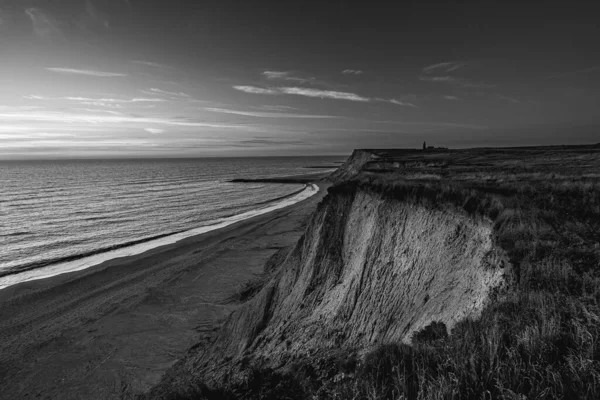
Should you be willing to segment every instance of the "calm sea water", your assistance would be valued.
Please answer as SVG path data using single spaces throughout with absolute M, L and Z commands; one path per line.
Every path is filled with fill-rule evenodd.
M 227 180 L 240 177 L 250 178 L 302 174 L 316 171 L 304 168 L 309 165 L 322 165 L 341 160 L 340 157 L 280 158 L 177 159 L 163 160 L 100 160 L 0 162 L 0 287 L 40 277 L 49 276 L 68 270 L 79 269 L 107 259 L 106 255 L 119 256 L 129 254 L 117 250 L 136 248 L 141 251 L 140 245 L 145 245 L 144 249 L 183 237 L 252 216 L 274 207 L 292 203 L 308 196 L 310 188 L 294 184 L 250 184 L 228 183 Z

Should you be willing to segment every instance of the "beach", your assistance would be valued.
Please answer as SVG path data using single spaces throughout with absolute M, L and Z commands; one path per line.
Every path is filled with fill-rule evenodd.
M 0 291 L 0 399 L 24 398 L 99 399 L 128 397 L 142 392 L 158 381 L 164 371 L 182 357 L 190 347 L 210 337 L 225 319 L 239 304 L 231 299 L 246 282 L 262 272 L 266 261 L 280 249 L 293 246 L 301 235 L 308 217 L 326 193 L 326 184 L 317 183 L 320 189 L 317 194 L 290 206 L 232 224 L 223 228 L 195 236 L 136 255 L 110 260 L 87 269 L 14 285 Z

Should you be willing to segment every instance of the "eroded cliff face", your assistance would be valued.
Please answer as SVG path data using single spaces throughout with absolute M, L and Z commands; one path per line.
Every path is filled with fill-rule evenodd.
M 365 164 L 372 160 L 378 158 L 375 154 L 368 150 L 362 150 L 354 150 L 352 154 L 345 163 L 341 165 L 338 169 L 329 176 L 328 180 L 332 182 L 338 182 L 349 179 L 357 175 L 361 171 Z
M 469 216 L 463 211 L 452 208 L 438 209 L 382 197 L 367 190 L 354 190 L 328 195 L 310 221 L 303 237 L 288 255 L 262 290 L 232 314 L 211 346 L 190 356 L 181 366 L 206 381 L 218 383 L 231 378 L 248 365 L 281 368 L 296 360 L 305 358 L 330 349 L 366 350 L 377 344 L 400 341 L 410 342 L 412 334 L 434 321 L 443 322 L 450 329 L 461 319 L 478 316 L 492 291 L 504 284 L 505 255 L 494 243 L 491 222 L 483 218 Z

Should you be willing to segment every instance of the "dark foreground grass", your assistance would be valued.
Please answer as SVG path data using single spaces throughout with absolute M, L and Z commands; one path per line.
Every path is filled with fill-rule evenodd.
M 362 357 L 356 357 L 356 349 L 345 349 L 298 363 L 284 371 L 250 369 L 244 382 L 225 389 L 211 390 L 202 386 L 191 388 L 187 398 L 318 399 L 600 399 L 600 174 L 600 154 L 592 150 L 583 152 L 559 151 L 483 155 L 487 163 L 482 163 L 481 156 L 448 156 L 441 162 L 416 162 L 409 168 L 376 170 L 374 166 L 351 182 L 345 182 L 329 188 L 331 194 L 361 189 L 398 199 L 437 208 L 460 208 L 478 218 L 489 218 L 494 222 L 495 239 L 506 251 L 512 263 L 508 288 L 496 294 L 478 320 L 466 320 L 456 325 L 449 335 L 442 323 L 435 323 L 414 335 L 412 344 L 386 343 Z

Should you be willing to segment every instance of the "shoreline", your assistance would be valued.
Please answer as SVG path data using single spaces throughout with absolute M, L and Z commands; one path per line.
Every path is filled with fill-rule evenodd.
M 188 348 L 212 335 L 224 320 L 238 305 L 230 300 L 243 284 L 262 272 L 265 264 L 277 251 L 293 247 L 304 231 L 304 225 L 319 201 L 326 195 L 328 183 L 313 181 L 320 189 L 316 194 L 296 203 L 233 223 L 221 228 L 187 238 L 134 255 L 109 260 L 85 269 L 12 285 L 0 290 L 0 385 L 3 389 L 0 398 L 16 398 L 40 396 L 47 398 L 126 398 L 142 392 L 157 382 L 164 371 L 184 355 Z
M 319 190 L 318 186 L 302 179 L 295 181 L 291 178 L 285 178 L 287 182 L 271 182 L 275 183 L 303 184 L 304 188 L 293 194 L 277 199 L 272 200 L 268 206 L 261 208 L 261 203 L 257 204 L 258 208 L 212 221 L 210 224 L 180 232 L 165 234 L 158 237 L 119 247 L 76 258 L 72 260 L 45 265 L 41 267 L 0 275 L 0 292 L 12 286 L 27 282 L 49 278 L 66 273 L 79 271 L 94 267 L 110 260 L 137 255 L 161 246 L 174 244 L 186 238 L 204 234 L 278 209 L 293 205 L 317 194 Z

